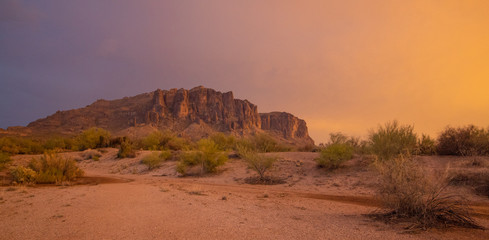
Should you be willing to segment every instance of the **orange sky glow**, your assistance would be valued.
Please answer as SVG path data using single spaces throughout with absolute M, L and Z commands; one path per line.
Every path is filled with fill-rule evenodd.
M 403 124 L 414 124 L 416 132 L 429 134 L 434 137 L 448 125 L 455 126 L 473 124 L 483 127 L 489 127 L 489 1 L 483 0 L 379 0 L 239 1 L 216 0 L 208 1 L 117 1 L 112 5 L 105 1 L 44 2 L 14 1 L 7 13 L 17 12 L 17 15 L 5 15 L 0 21 L 0 34 L 7 37 L 1 39 L 0 78 L 4 87 L 0 92 L 8 102 L 17 102 L 15 108 L 0 102 L 0 127 L 24 124 L 61 110 L 84 106 L 100 98 L 111 99 L 152 91 L 156 89 L 189 88 L 201 85 L 223 91 L 233 91 L 235 97 L 248 100 L 257 105 L 260 112 L 287 111 L 307 121 L 310 134 L 316 143 L 327 142 L 332 131 L 357 136 L 366 136 L 369 130 L 388 121 L 397 120 Z

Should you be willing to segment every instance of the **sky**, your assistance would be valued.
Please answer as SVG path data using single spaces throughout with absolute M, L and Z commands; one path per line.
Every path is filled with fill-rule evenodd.
M 380 124 L 394 120 L 415 126 L 415 132 L 437 136 L 447 125 L 454 126 L 473 124 L 483 127 L 489 127 L 489 1 L 483 0 L 345 0 L 339 1 L 317 0 L 294 1 L 286 0 L 187 0 L 183 1 L 147 0 L 42 0 L 0 0 L 0 128 L 23 125 L 61 110 L 83 107 L 99 99 L 116 99 L 159 89 L 190 88 L 201 85 L 221 91 L 233 91 L 236 98 L 246 99 L 257 105 L 259 112 L 287 111 L 306 121 L 312 138 L 318 143 L 328 141 L 329 133 L 338 132 L 363 137 Z

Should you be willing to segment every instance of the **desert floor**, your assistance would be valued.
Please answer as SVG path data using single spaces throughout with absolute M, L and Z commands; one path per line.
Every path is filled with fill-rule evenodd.
M 168 161 L 156 170 L 148 171 L 146 166 L 140 163 L 142 157 L 151 152 L 141 151 L 135 159 L 115 159 L 117 149 L 107 149 L 99 161 L 82 160 L 82 153 L 76 152 L 62 154 L 77 159 L 86 176 L 79 181 L 84 184 L 69 186 L 0 186 L 0 239 L 489 239 L 489 230 L 480 230 L 456 228 L 445 230 L 435 229 L 407 234 L 402 225 L 389 225 L 369 219 L 365 214 L 381 210 L 375 196 L 376 173 L 361 157 L 348 161 L 345 167 L 332 172 L 317 168 L 314 159 L 318 153 L 275 153 L 280 158 L 271 174 L 276 177 L 284 178 L 287 183 L 276 185 L 252 185 L 244 183 L 244 179 L 255 174 L 239 159 L 230 159 L 220 173 L 202 177 L 179 177 L 175 171 L 175 161 Z M 478 223 L 489 229 L 489 198 L 474 194 L 470 187 L 458 187 L 451 190 L 464 195 L 469 199 Z M 452 169 L 459 168 L 466 159 L 449 157 L 421 157 L 416 160 L 428 169 L 435 171 L 444 169 L 448 166 Z M 15 156 L 15 164 L 24 164 L 34 156 Z

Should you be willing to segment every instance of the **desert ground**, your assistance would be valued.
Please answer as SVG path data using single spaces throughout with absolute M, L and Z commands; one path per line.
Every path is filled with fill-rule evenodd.
M 332 171 L 317 168 L 314 160 L 319 153 L 305 152 L 272 153 L 280 158 L 271 173 L 274 177 L 284 179 L 286 183 L 274 185 L 254 185 L 245 183 L 246 178 L 255 175 L 240 158 L 231 158 L 218 173 L 199 177 L 180 177 L 175 170 L 176 161 L 167 161 L 160 168 L 150 171 L 140 161 L 149 151 L 139 151 L 137 158 L 116 159 L 117 149 L 107 148 L 99 161 L 83 160 L 80 152 L 62 153 L 77 160 L 79 165 L 85 172 L 85 176 L 72 185 L 0 186 L 0 239 L 245 239 L 489 239 L 489 230 L 483 230 L 456 228 L 409 232 L 405 230 L 403 225 L 391 225 L 372 220 L 366 214 L 382 211 L 379 201 L 375 198 L 376 173 L 365 158 L 356 157 L 340 169 Z M 449 189 L 468 198 L 477 223 L 489 229 L 489 197 L 476 195 L 469 186 L 460 186 Z M 460 157 L 435 157 L 418 157 L 417 161 L 432 172 L 439 172 L 445 169 L 469 168 L 463 164 L 468 160 Z M 20 155 L 14 157 L 14 164 L 25 164 L 34 156 Z M 4 172 L 0 177 L 5 184 L 7 180 Z

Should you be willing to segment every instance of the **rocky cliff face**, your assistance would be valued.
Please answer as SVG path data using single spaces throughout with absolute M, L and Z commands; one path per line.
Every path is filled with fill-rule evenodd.
M 275 113 L 258 114 L 257 106 L 246 100 L 235 99 L 232 92 L 223 93 L 203 87 L 197 87 L 190 90 L 180 89 L 163 90 L 159 89 L 153 92 L 111 101 L 99 100 L 83 108 L 66 111 L 60 111 L 46 118 L 32 122 L 27 127 L 36 132 L 55 132 L 65 134 L 72 134 L 91 127 L 101 127 L 115 133 L 123 131 L 129 128 L 149 127 L 160 129 L 167 129 L 181 134 L 194 135 L 198 134 L 203 135 L 212 133 L 213 131 L 228 132 L 242 135 L 262 130 L 273 133 L 291 143 L 312 144 L 312 139 L 308 136 L 306 122 L 288 113 Z
M 314 144 L 313 140 L 312 140 L 308 134 L 308 131 L 305 120 L 300 119 L 289 113 L 283 112 L 272 112 L 270 113 L 260 113 L 261 123 L 261 129 L 274 133 L 279 136 L 287 140 L 301 141 L 306 144 Z

